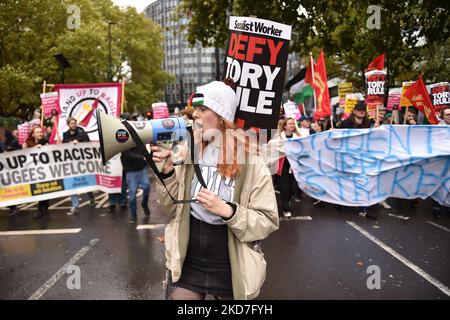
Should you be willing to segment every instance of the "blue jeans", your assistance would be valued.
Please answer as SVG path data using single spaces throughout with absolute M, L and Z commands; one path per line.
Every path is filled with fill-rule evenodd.
M 72 207 L 74 208 L 78 208 L 79 206 L 79 198 L 77 194 L 71 196 Z M 87 193 L 90 200 L 93 199 L 95 199 L 93 192 L 89 192 Z
M 128 186 L 129 198 L 130 218 L 134 220 L 137 219 L 137 212 L 136 195 L 138 187 L 143 188 L 143 193 L 142 206 L 147 208 L 150 190 L 150 183 L 147 168 L 146 166 L 145 168 L 139 171 L 127 172 L 126 175 L 126 181 Z
M 112 206 L 118 204 L 121 206 L 125 206 L 127 203 L 127 196 L 126 183 L 124 179 L 122 180 L 121 193 L 110 193 L 109 196 L 109 205 Z

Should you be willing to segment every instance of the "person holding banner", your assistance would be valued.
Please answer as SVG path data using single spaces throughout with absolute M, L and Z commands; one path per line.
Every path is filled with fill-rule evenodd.
M 358 101 L 358 102 L 355 106 L 353 111 L 349 118 L 343 121 L 339 129 L 359 129 L 370 128 L 371 124 L 368 116 L 366 104 L 362 101 Z M 370 212 L 368 207 L 360 207 L 358 214 L 363 217 L 372 219 L 376 219 L 376 216 Z
M 439 125 L 450 125 L 450 106 L 446 106 L 448 107 L 444 107 L 441 111 L 441 115 L 440 115 L 442 120 L 440 121 Z
M 165 231 L 166 263 L 168 270 L 166 277 L 168 299 L 201 300 L 208 294 L 224 299 L 252 299 L 257 297 L 265 278 L 266 266 L 259 242 L 279 227 L 276 199 L 270 173 L 263 161 L 255 152 L 251 152 L 249 144 L 245 144 L 242 154 L 238 154 L 235 141 L 246 141 L 243 131 L 235 128 L 233 122 L 238 104 L 232 82 L 214 81 L 198 88 L 193 100 L 194 112 L 194 142 L 199 148 L 194 148 L 194 159 L 198 154 L 199 161 L 195 165 L 184 164 L 174 167 L 170 151 L 165 151 L 157 146 L 152 146 L 154 162 L 166 161 L 163 168 L 164 185 L 157 181 L 157 193 L 160 201 L 171 220 Z M 238 156 L 245 156 L 245 164 L 238 163 Z M 173 198 L 179 199 L 194 198 L 178 204 Z M 204 177 L 204 181 L 199 181 L 197 176 Z M 202 188 L 203 184 L 209 188 Z
M 10 130 L 5 130 L 4 134 L 5 138 L 4 144 L 2 150 L 0 150 L 0 152 L 9 152 L 17 150 L 20 150 L 22 147 L 19 143 L 17 138 L 13 134 Z M 18 211 L 17 207 L 18 206 L 15 205 L 8 207 L 10 210 L 8 214 L 10 216 L 11 216 L 15 215 Z
M 281 201 L 282 205 L 282 210 L 284 217 L 288 218 L 292 216 L 290 202 L 292 196 L 295 196 L 296 201 L 300 201 L 301 192 L 296 181 L 294 176 L 289 162 L 286 157 L 280 158 L 280 163 L 278 171 Z M 286 118 L 281 125 L 282 130 L 279 137 L 283 140 L 290 138 L 298 138 L 302 136 L 300 132 L 295 123 L 295 119 L 291 118 Z
M 39 148 L 49 143 L 48 142 L 44 137 L 44 133 L 41 127 L 33 127 L 30 132 L 27 139 L 23 145 L 23 148 L 35 148 L 33 147 Z M 34 214 L 33 219 L 38 219 L 47 214 L 48 214 L 48 212 L 49 200 L 38 201 L 38 212 Z
M 70 129 L 63 133 L 63 139 L 62 143 L 67 143 L 71 142 L 75 144 L 79 142 L 90 142 L 89 136 L 82 128 L 77 125 L 77 120 L 70 116 L 67 120 L 67 124 Z M 79 214 L 79 198 L 77 194 L 71 196 L 72 207 L 67 213 L 67 215 Z M 89 205 L 94 206 L 95 204 L 95 197 L 93 192 L 87 192 L 88 196 L 90 200 Z

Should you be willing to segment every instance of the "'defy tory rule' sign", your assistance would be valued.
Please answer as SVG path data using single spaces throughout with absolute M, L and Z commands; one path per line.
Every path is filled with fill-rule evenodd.
M 231 16 L 229 26 L 230 34 L 227 46 L 224 68 L 224 76 L 232 78 L 237 84 L 236 96 L 239 101 L 235 121 L 239 127 L 267 129 L 276 127 L 278 119 L 284 83 L 289 44 L 291 36 L 291 26 L 262 19 Z

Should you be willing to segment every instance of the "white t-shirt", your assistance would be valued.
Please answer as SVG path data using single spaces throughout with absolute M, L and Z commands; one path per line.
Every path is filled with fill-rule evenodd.
M 199 166 L 202 173 L 202 176 L 207 186 L 207 189 L 211 191 L 225 201 L 230 201 L 233 199 L 235 187 L 235 179 L 221 177 L 218 171 L 217 165 L 219 159 L 220 151 L 218 147 L 210 144 L 204 149 L 203 158 L 199 160 Z M 215 225 L 224 224 L 221 217 L 212 213 L 206 209 L 198 202 L 191 203 L 191 214 L 196 218 L 207 223 Z M 196 198 L 197 194 L 202 187 L 195 174 L 191 188 L 191 194 L 192 198 Z

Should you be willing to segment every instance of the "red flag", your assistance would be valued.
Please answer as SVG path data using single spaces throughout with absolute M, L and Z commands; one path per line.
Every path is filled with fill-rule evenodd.
M 433 110 L 433 105 L 425 85 L 421 77 L 405 91 L 404 95 L 409 99 L 413 106 L 414 106 L 426 116 L 428 120 L 431 124 L 439 124 L 439 120 L 438 120 L 434 111 Z
M 384 68 L 384 61 L 385 55 L 383 52 L 382 54 L 375 58 L 368 66 L 368 71 L 375 70 L 383 70 Z
M 331 115 L 331 110 L 329 92 L 327 82 L 326 67 L 325 65 L 323 49 L 322 49 L 316 64 L 311 61 L 310 66 L 308 66 L 307 72 L 305 76 L 305 82 L 309 83 L 314 89 L 316 97 L 317 102 L 315 115 L 319 118 L 323 117 L 327 117 Z M 314 77 L 311 78 L 312 72 L 309 73 L 310 67 L 314 74 Z

